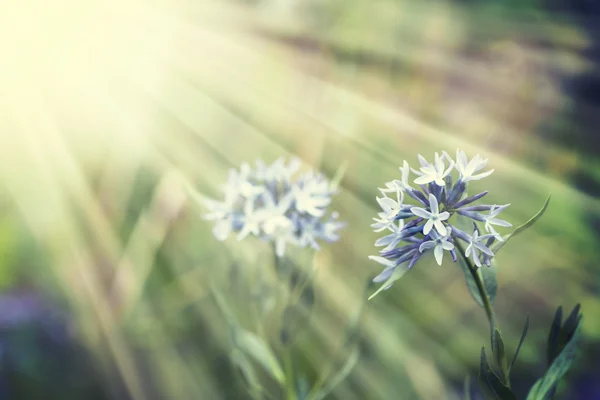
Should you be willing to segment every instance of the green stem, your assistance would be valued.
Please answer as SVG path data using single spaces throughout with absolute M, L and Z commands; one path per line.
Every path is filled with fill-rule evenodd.
M 282 346 L 281 350 L 282 352 L 283 363 L 285 375 L 286 387 L 286 396 L 287 400 L 296 400 L 296 395 L 295 384 L 292 355 L 290 346 Z M 275 272 L 277 276 L 281 271 L 281 259 L 277 256 L 276 251 L 274 243 L 272 247 L 274 262 Z M 288 300 L 289 302 L 289 297 L 286 294 L 285 298 L 286 304 Z
M 488 294 L 486 290 L 478 267 L 473 264 L 470 259 L 465 256 L 465 252 L 461 244 L 455 239 L 455 246 L 466 264 L 476 284 L 489 322 L 491 336 L 492 342 L 498 325 L 497 324 L 495 314 Z M 502 375 L 506 385 L 510 388 L 510 382 L 508 378 L 508 372 L 505 364 L 503 361 L 502 365 L 497 366 L 501 369 Z
M 490 325 L 490 329 L 492 333 L 493 333 L 497 326 L 494 312 L 491 303 L 480 274 L 477 267 L 472 263 L 470 259 L 465 256 L 464 250 L 461 244 L 455 239 L 455 245 L 458 249 L 458 252 L 468 267 L 471 274 L 475 282 L 482 300 L 484 309 L 486 313 Z

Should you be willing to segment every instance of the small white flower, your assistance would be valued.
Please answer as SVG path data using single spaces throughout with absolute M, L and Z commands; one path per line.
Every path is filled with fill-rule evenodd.
M 437 263 L 441 266 L 443 259 L 443 251 L 445 250 L 450 251 L 454 249 L 454 244 L 449 241 L 450 236 L 452 228 L 449 227 L 446 234 L 442 236 L 438 235 L 432 240 L 426 241 L 422 243 L 419 247 L 419 252 L 423 253 L 423 252 L 432 248 L 434 249 L 434 255 Z
M 402 167 L 398 167 L 401 173 L 401 180 L 394 180 L 385 184 L 387 186 L 384 189 L 380 188 L 379 189 L 382 193 L 386 193 L 402 191 L 409 191 L 413 190 L 409 183 L 409 177 L 410 169 L 409 165 L 405 159 Z
M 434 226 L 439 234 L 443 236 L 447 235 L 447 229 L 443 222 L 449 218 L 450 214 L 445 211 L 439 214 L 439 207 L 438 202 L 435 196 L 430 193 L 429 196 L 430 210 L 418 207 L 413 207 L 410 209 L 412 213 L 419 217 L 423 218 L 427 220 L 423 228 L 423 234 L 427 236 Z
M 500 241 L 504 241 L 501 235 L 495 230 L 493 226 L 511 227 L 512 224 L 502 219 L 496 218 L 499 214 L 511 204 L 507 204 L 501 206 L 493 205 L 488 214 L 485 218 L 484 223 L 484 227 L 486 231 L 491 233 L 494 236 Z
M 480 259 L 480 251 L 492 257 L 494 256 L 494 253 L 486 246 L 482 243 L 495 235 L 490 234 L 479 236 L 479 232 L 476 230 L 474 230 L 473 235 L 465 251 L 465 258 L 471 256 L 477 268 L 482 266 Z
M 419 153 L 418 158 L 421 165 L 420 171 L 413 170 L 416 174 L 421 175 L 413 181 L 420 185 L 422 185 L 434 182 L 439 186 L 445 186 L 444 178 L 451 172 L 454 167 L 454 161 L 450 160 L 450 164 L 448 168 L 445 168 L 445 163 L 436 151 L 435 156 L 434 164 L 428 163 Z
M 375 198 L 381 207 L 384 214 L 390 220 L 394 220 L 400 210 L 403 206 L 404 197 L 404 193 L 400 191 L 397 191 L 397 200 L 394 200 L 384 195 L 384 197 L 380 198 Z
M 316 217 L 320 217 L 324 215 L 326 210 L 324 209 L 331 203 L 331 189 L 329 184 L 322 175 L 315 176 L 311 173 L 304 175 L 301 179 L 299 184 L 294 189 L 296 205 L 296 209 L 300 212 L 304 212 Z
M 259 235 L 261 226 L 266 217 L 265 211 L 260 209 L 255 209 L 253 200 L 247 201 L 244 207 L 243 225 L 237 236 L 238 241 L 243 239 L 251 233 L 257 236 Z
M 277 256 L 283 257 L 287 243 L 302 247 L 309 246 L 318 249 L 317 239 L 331 242 L 339 239 L 337 232 L 344 224 L 338 221 L 335 213 L 325 220 L 326 208 L 330 205 L 332 196 L 335 192 L 324 175 L 310 171 L 292 181 L 300 166 L 299 159 L 292 159 L 288 164 L 282 157 L 269 165 L 257 159 L 255 169 L 246 163 L 241 164 L 239 170 L 230 170 L 227 182 L 222 188 L 224 192 L 224 201 L 209 200 L 201 196 L 196 196 L 208 209 L 205 219 L 214 221 L 213 233 L 218 240 L 225 240 L 231 232 L 236 232 L 239 241 L 251 234 L 271 242 L 275 245 Z
M 375 242 L 375 246 L 388 246 L 381 250 L 383 252 L 393 249 L 401 241 L 403 236 L 404 220 L 399 220 L 397 225 L 392 221 L 389 227 L 392 233 L 383 237 L 379 239 Z
M 493 169 L 476 175 L 474 174 L 487 166 L 488 159 L 484 159 L 478 154 L 470 161 L 469 161 L 465 152 L 457 149 L 456 156 L 456 168 L 460 175 L 460 179 L 464 182 L 467 182 L 482 179 L 492 174 L 494 171 Z
M 286 243 L 294 240 L 293 235 L 294 225 L 291 220 L 283 215 L 273 215 L 263 221 L 262 228 L 265 235 L 275 243 L 276 255 L 282 258 L 285 252 Z

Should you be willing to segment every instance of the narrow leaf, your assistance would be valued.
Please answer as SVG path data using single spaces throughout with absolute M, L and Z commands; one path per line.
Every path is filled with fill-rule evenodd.
M 511 363 L 508 369 L 507 375 L 507 380 L 509 379 L 510 373 L 514 364 L 516 361 L 522 345 L 523 344 L 527 334 L 529 326 L 529 316 L 527 316 L 525 325 L 518 345 L 514 355 Z
M 334 375 L 329 379 L 327 379 L 327 384 L 310 398 L 312 400 L 322 400 L 334 390 L 339 384 L 345 380 L 352 370 L 357 363 L 359 359 L 360 352 L 359 351 L 358 346 L 355 346 L 349 355 L 346 361 L 340 370 Z
M 234 333 L 234 343 L 237 347 L 257 361 L 265 370 L 270 375 L 277 381 L 282 384 L 284 383 L 286 378 L 280 365 L 277 359 L 265 342 L 252 333 L 241 328 L 237 328 Z
M 562 321 L 562 306 L 559 306 L 555 314 L 551 327 L 549 334 L 547 348 L 547 362 L 550 366 L 557 355 L 559 344 L 558 344 L 561 329 Z
M 499 330 L 495 328 L 492 338 L 492 351 L 495 358 L 496 365 L 499 367 L 500 371 L 506 370 L 506 361 L 505 348 L 504 343 Z M 501 378 L 507 378 L 502 376 Z
M 487 361 L 485 350 L 485 348 L 482 348 L 480 363 L 479 381 L 482 389 L 487 398 L 495 400 L 516 400 L 516 396 L 514 394 L 501 380 L 490 367 Z
M 382 291 L 388 289 L 394 282 L 402 277 L 408 270 L 407 266 L 403 264 L 397 267 L 387 281 L 384 282 L 376 292 L 371 295 L 368 299 L 369 300 L 373 299 L 376 296 Z
M 492 250 L 495 254 L 501 248 L 513 237 L 524 231 L 533 225 L 545 212 L 549 204 L 552 195 L 549 195 L 541 209 L 532 217 L 526 222 L 518 227 L 511 233 L 503 237 L 504 241 L 497 242 L 497 243 Z
M 546 400 L 550 394 L 554 391 L 558 383 L 569 369 L 575 356 L 580 334 L 580 330 L 581 325 L 578 325 L 573 336 L 561 352 L 555 359 L 543 377 L 539 379 L 531 390 L 527 397 L 527 400 Z
M 256 397 L 260 396 L 260 395 L 264 390 L 260 383 L 257 375 L 252 364 L 242 352 L 238 349 L 233 349 L 233 350 L 230 356 L 233 364 L 238 367 L 248 387 L 247 386 L 248 391 Z
M 580 314 L 579 316 L 580 308 L 580 304 L 577 304 L 572 311 L 565 321 L 562 330 L 566 335 L 568 337 L 572 336 L 576 329 L 579 323 L 580 319 Z

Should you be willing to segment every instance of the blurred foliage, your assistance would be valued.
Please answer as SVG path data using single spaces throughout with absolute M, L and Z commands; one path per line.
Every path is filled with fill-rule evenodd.
M 1 26 L 3 54 L 12 55 L 0 82 L 8 95 L 0 100 L 0 205 L 0 287 L 7 296 L 26 288 L 59 314 L 60 341 L 44 323 L 45 307 L 26 323 L 0 327 L 0 397 L 80 399 L 245 399 L 248 393 L 232 355 L 231 331 L 210 290 L 217 287 L 245 330 L 270 344 L 281 335 L 280 327 L 265 321 L 266 334 L 253 319 L 258 305 L 268 311 L 275 306 L 260 272 L 271 267 L 270 247 L 257 240 L 216 242 L 199 206 L 187 196 L 188 183 L 207 195 L 215 195 L 229 168 L 242 162 L 293 154 L 332 177 L 342 163 L 349 165 L 334 205 L 348 225 L 340 241 L 315 254 L 293 254 L 296 264 L 315 272 L 309 323 L 292 321 L 294 369 L 300 394 L 342 370 L 350 352 L 345 345 L 347 333 L 358 343 L 360 358 L 345 380 L 335 387 L 327 399 L 461 399 L 464 375 L 477 375 L 481 346 L 489 341 L 484 313 L 469 295 L 460 266 L 448 262 L 440 268 L 426 258 L 391 289 L 367 304 L 358 318 L 366 284 L 379 270 L 369 259 L 376 236 L 369 227 L 376 208 L 376 187 L 397 176 L 402 160 L 416 161 L 416 154 L 460 148 L 487 155 L 496 171 L 488 180 L 491 200 L 511 204 L 507 218 L 517 227 L 537 211 L 550 191 L 553 200 L 542 220 L 508 244 L 498 257 L 498 289 L 495 304 L 508 354 L 513 354 L 522 332 L 524 314 L 531 314 L 529 332 L 510 377 L 520 399 L 545 370 L 547 327 L 557 303 L 569 308 L 579 301 L 587 317 L 581 328 L 581 352 L 558 390 L 558 398 L 592 398 L 597 389 L 600 330 L 597 263 L 600 204 L 594 193 L 599 181 L 597 149 L 589 149 L 577 117 L 581 104 L 566 91 L 564 83 L 595 68 L 585 51 L 595 39 L 571 19 L 538 10 L 535 2 L 504 3 L 500 14 L 498 2 L 312 1 L 223 1 L 81 2 L 62 0 L 61 6 L 16 9 Z M 11 311 L 0 307 L 0 321 Z M 59 18 L 56 9 L 72 11 Z

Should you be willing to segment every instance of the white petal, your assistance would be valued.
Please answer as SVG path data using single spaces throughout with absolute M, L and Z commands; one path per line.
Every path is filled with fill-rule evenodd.
M 473 175 L 468 179 L 473 181 L 482 179 L 490 175 L 494 172 L 494 169 L 491 170 L 480 174 L 474 175 Z
M 431 213 L 432 215 L 436 215 L 439 213 L 439 209 L 438 202 L 435 196 L 431 193 L 429 195 L 429 200 Z
M 434 224 L 438 233 L 439 233 L 443 236 L 445 236 L 447 232 L 447 230 L 445 226 L 442 221 L 438 220 L 436 220 Z M 427 221 L 430 222 L 431 220 Z
M 425 224 L 423 228 L 423 234 L 425 235 L 429 234 L 432 229 L 434 224 L 432 220 L 428 220 Z
M 415 183 L 421 185 L 427 184 L 435 180 L 435 176 L 427 175 L 421 175 L 421 176 L 415 179 L 414 182 Z
M 440 265 L 442 264 L 443 256 L 443 250 L 441 246 L 436 246 L 434 250 L 434 255 L 437 263 Z
M 470 243 L 465 250 L 465 256 L 468 257 L 469 257 L 471 253 L 473 250 L 473 245 L 474 244 Z
M 368 258 L 374 261 L 387 267 L 390 267 L 395 265 L 395 262 L 379 256 L 369 256 Z
M 447 220 L 450 216 L 449 212 L 445 211 L 438 215 L 438 219 L 444 221 L 442 220 Z
M 448 250 L 449 251 L 454 249 L 454 244 L 446 241 L 447 242 L 443 242 L 442 245 L 441 245 L 444 250 Z
M 480 259 L 479 254 L 475 252 L 473 252 L 473 260 L 475 264 L 477 267 L 481 267 L 482 265 Z
M 286 244 L 285 240 L 281 239 L 280 239 L 276 241 L 276 253 L 277 257 L 281 257 L 280 258 L 284 256 Z
M 505 227 L 511 227 L 512 225 L 512 224 L 504 220 L 503 220 L 496 218 L 491 218 L 493 219 L 488 219 L 489 222 L 494 225 Z
M 421 166 L 421 167 L 425 167 L 429 165 L 429 164 L 425 158 L 422 155 L 418 154 L 418 159 Z
M 428 211 L 422 208 L 418 207 L 412 207 L 410 210 L 412 213 L 419 217 L 423 218 L 428 219 L 432 217 L 432 214 Z
M 438 171 L 443 171 L 444 169 L 444 164 L 441 158 L 437 152 L 436 151 L 434 160 L 435 168 Z

